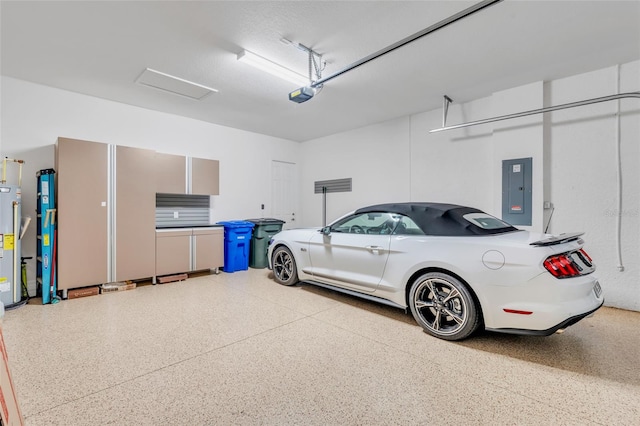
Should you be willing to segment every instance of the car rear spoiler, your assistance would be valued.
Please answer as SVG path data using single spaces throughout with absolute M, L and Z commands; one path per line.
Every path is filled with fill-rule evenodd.
M 545 239 L 530 243 L 530 245 L 537 246 L 549 246 L 554 245 L 561 244 L 577 240 L 585 233 L 583 232 L 575 232 L 573 233 L 569 233 L 561 234 L 557 236 L 553 236 Z

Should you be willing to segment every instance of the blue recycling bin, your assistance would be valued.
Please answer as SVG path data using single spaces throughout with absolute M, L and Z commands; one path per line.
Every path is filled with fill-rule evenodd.
M 246 221 L 223 221 L 217 223 L 224 226 L 224 264 L 223 268 L 224 272 L 230 273 L 248 269 L 250 244 L 254 223 Z

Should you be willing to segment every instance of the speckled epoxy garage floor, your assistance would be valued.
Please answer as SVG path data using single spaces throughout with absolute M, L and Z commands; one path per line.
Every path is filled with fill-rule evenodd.
M 3 328 L 18 399 L 28 425 L 199 425 L 264 424 L 268 425 L 475 424 L 514 424 L 637 425 L 640 418 L 640 313 L 605 308 L 561 334 L 545 338 L 482 333 L 461 343 L 444 342 L 423 333 L 411 317 L 400 311 L 306 285 L 285 288 L 268 279 L 268 271 L 251 269 L 230 274 L 208 275 L 168 284 L 140 287 L 134 290 L 65 301 L 55 305 L 29 305 L 6 313 Z

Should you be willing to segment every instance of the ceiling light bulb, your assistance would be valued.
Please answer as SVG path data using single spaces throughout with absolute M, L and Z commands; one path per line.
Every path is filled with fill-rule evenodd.
M 285 80 L 300 86 L 307 86 L 310 82 L 308 78 L 303 75 L 282 66 L 274 62 L 246 50 L 244 50 L 237 55 L 238 60 L 266 72 Z

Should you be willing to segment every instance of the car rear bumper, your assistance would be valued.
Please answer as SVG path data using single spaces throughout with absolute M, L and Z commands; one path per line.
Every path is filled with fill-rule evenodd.
M 486 330 L 491 331 L 510 334 L 541 336 L 548 336 L 575 324 L 581 320 L 592 315 L 596 311 L 601 308 L 604 302 L 603 298 L 601 304 L 593 310 L 571 317 L 552 327 L 544 330 L 536 330 L 512 328 L 498 328 L 496 329 L 486 328 Z
M 592 274 L 566 279 L 557 279 L 546 273 L 538 276 L 524 284 L 507 286 L 495 286 L 485 289 L 485 295 L 490 296 L 489 303 L 483 303 L 482 309 L 485 322 L 485 328 L 492 330 L 507 330 L 504 332 L 517 332 L 508 330 L 519 330 L 521 334 L 528 334 L 547 335 L 574 323 L 587 316 L 603 305 L 604 300 L 601 287 L 596 277 Z

